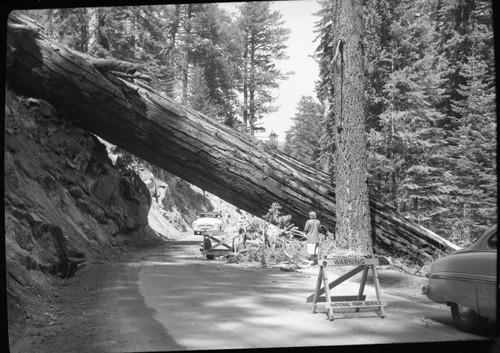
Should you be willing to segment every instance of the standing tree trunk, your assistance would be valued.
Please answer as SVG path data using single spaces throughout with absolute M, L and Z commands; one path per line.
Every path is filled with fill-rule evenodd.
M 77 42 L 75 46 L 77 50 L 84 53 L 88 53 L 88 49 L 89 33 L 88 28 L 89 24 L 88 15 L 88 11 L 86 8 L 82 8 L 77 11 L 77 13 L 79 24 L 79 37 Z
M 249 91 L 249 132 L 252 137 L 254 135 L 255 119 L 255 36 L 252 30 L 250 37 L 250 68 Z
M 248 45 L 246 41 L 245 42 L 245 46 L 243 56 L 243 64 L 244 62 L 243 69 L 243 119 L 244 127 L 242 131 L 246 133 L 247 132 L 248 118 Z
M 110 49 L 110 45 L 105 33 L 104 26 L 105 28 L 106 24 L 105 20 L 106 16 L 105 9 L 99 8 L 97 9 L 98 13 L 98 28 L 97 32 L 98 44 L 102 46 L 105 50 L 109 51 Z
M 336 233 L 339 238 L 345 240 L 348 246 L 366 254 L 373 253 L 371 233 L 367 178 L 365 123 L 364 77 L 362 41 L 362 12 L 360 0 L 345 1 L 337 0 L 334 9 L 334 22 L 337 28 L 333 32 L 337 34 L 334 43 L 337 48 L 334 61 L 334 97 L 336 157 L 335 170 L 336 184 L 337 218 Z
M 188 103 L 189 67 L 190 62 L 189 54 L 192 44 L 191 32 L 192 24 L 191 25 L 192 17 L 192 4 L 187 4 L 187 11 L 184 28 L 185 28 L 185 47 L 186 45 L 182 66 L 182 104 L 187 105 Z

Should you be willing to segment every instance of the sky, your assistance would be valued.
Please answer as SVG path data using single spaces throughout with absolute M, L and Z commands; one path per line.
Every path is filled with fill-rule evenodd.
M 318 44 L 314 40 L 316 36 L 314 32 L 314 25 L 320 18 L 312 15 L 320 10 L 320 6 L 316 0 L 299 0 L 295 1 L 274 1 L 270 9 L 279 11 L 283 16 L 285 23 L 283 27 L 291 29 L 291 33 L 287 43 L 288 47 L 287 52 L 289 59 L 276 63 L 283 72 L 293 71 L 296 73 L 281 83 L 280 88 L 275 93 L 278 110 L 262 120 L 262 125 L 266 130 L 266 138 L 273 131 L 277 134 L 280 141 L 284 141 L 286 131 L 290 129 L 293 123 L 290 119 L 295 116 L 296 108 L 301 96 L 309 96 L 316 97 L 314 90 L 315 82 L 318 78 L 319 72 L 318 65 L 312 57 Z M 219 6 L 231 12 L 237 13 L 236 3 L 219 3 Z

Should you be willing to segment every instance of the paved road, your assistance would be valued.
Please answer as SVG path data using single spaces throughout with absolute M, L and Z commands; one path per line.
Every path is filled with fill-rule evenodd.
M 388 302 L 385 318 L 381 318 L 373 312 L 336 314 L 334 321 L 328 321 L 324 313 L 312 314 L 311 307 L 304 299 L 314 291 L 318 270 L 316 266 L 297 272 L 284 272 L 277 269 L 259 269 L 226 263 L 222 260 L 205 260 L 200 255 L 201 236 L 189 236 L 179 241 L 174 241 L 167 248 L 154 250 L 129 263 L 116 264 L 109 275 L 108 286 L 102 290 L 106 295 L 100 304 L 106 313 L 103 334 L 107 339 L 98 348 L 113 352 L 130 351 L 183 350 L 323 346 L 455 341 L 486 341 L 488 337 L 459 332 L 453 325 L 448 307 L 426 301 L 394 294 L 389 291 L 382 291 L 383 299 Z M 358 283 L 350 282 L 341 285 L 332 295 L 357 294 Z M 367 298 L 375 298 L 374 289 L 368 285 L 365 291 Z

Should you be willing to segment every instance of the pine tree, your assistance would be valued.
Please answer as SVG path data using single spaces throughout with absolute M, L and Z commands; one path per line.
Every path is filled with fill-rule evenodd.
M 459 94 L 464 98 L 452 104 L 453 109 L 461 117 L 453 121 L 458 127 L 449 138 L 450 142 L 449 151 L 454 172 L 454 212 L 457 222 L 449 222 L 455 239 L 460 242 L 466 242 L 480 235 L 485 228 L 493 223 L 496 217 L 497 209 L 496 144 L 497 139 L 496 130 L 496 119 L 495 88 L 493 77 L 488 76 L 490 69 L 485 61 L 476 56 L 471 56 L 467 64 L 463 65 L 462 74 L 466 80 L 466 85 L 460 85 Z
M 386 107 L 387 100 L 384 94 L 383 89 L 390 75 L 394 69 L 391 53 L 394 49 L 393 40 L 393 34 L 391 31 L 391 24 L 396 21 L 395 14 L 396 2 L 388 0 L 367 0 L 364 7 L 364 13 L 365 33 L 363 39 L 365 62 L 366 85 L 365 87 L 367 100 L 366 104 L 367 118 L 367 124 L 368 128 L 380 129 L 378 118 Z
M 218 8 L 216 4 L 199 4 L 198 10 L 193 20 L 193 43 L 189 59 L 192 64 L 200 68 L 207 86 L 210 101 L 217 109 L 217 114 L 221 121 L 230 126 L 235 126 L 237 111 L 237 86 L 240 76 L 238 71 L 241 63 L 241 47 L 238 36 L 238 28 L 226 12 Z
M 229 125 L 234 125 L 237 113 L 237 86 L 240 79 L 238 69 L 241 62 L 241 46 L 238 29 L 235 22 L 215 4 L 192 3 L 188 4 L 67 9 L 33 10 L 27 11 L 28 15 L 33 16 L 46 27 L 46 32 L 53 38 L 64 43 L 77 50 L 88 52 L 94 56 L 102 58 L 112 58 L 129 61 L 141 64 L 143 70 L 155 78 L 150 84 L 154 88 L 186 103 L 191 100 L 189 95 L 200 82 L 191 82 L 192 76 L 202 74 L 208 92 L 209 104 L 217 108 L 209 112 L 217 111 L 222 120 Z
M 419 1 L 366 0 L 364 9 L 365 31 L 364 40 L 367 86 L 366 84 L 368 140 L 368 157 L 370 176 L 370 190 L 376 196 L 394 205 L 402 213 L 441 234 L 449 233 L 450 226 L 457 217 L 455 210 L 460 208 L 459 202 L 454 201 L 458 189 L 454 166 L 450 153 L 451 146 L 455 146 L 452 137 L 459 133 L 460 119 L 464 113 L 453 107 L 464 98 L 459 90 L 467 81 L 465 69 L 473 47 L 471 43 L 481 44 L 476 52 L 489 69 L 482 73 L 480 77 L 494 77 L 491 49 L 491 10 L 488 4 L 468 1 L 460 2 L 449 0 L 431 2 Z M 320 166 L 326 170 L 332 170 L 331 154 L 337 148 L 332 127 L 336 115 L 329 108 L 336 93 L 332 83 L 332 60 L 335 54 L 333 42 L 333 1 L 324 1 L 317 27 L 319 44 L 316 56 L 320 65 L 320 79 L 318 83 L 318 96 L 326 108 L 322 128 Z M 462 108 L 467 112 L 469 103 L 463 102 Z
M 243 45 L 243 74 L 241 90 L 243 97 L 243 124 L 249 128 L 249 134 L 253 135 L 254 128 L 257 121 L 276 109 L 272 104 L 275 99 L 272 94 L 272 89 L 278 88 L 280 80 L 286 79 L 286 74 L 282 73 L 276 66 L 276 61 L 286 59 L 286 42 L 291 31 L 282 27 L 284 23 L 281 14 L 277 11 L 271 11 L 271 2 L 246 2 L 239 5 L 240 17 L 238 22 L 241 32 L 241 41 Z
M 382 93 L 386 103 L 378 122 L 380 129 L 372 129 L 370 147 L 372 164 L 370 166 L 375 190 L 406 216 L 427 227 L 431 227 L 434 218 L 447 210 L 444 202 L 450 190 L 446 176 L 447 157 L 443 149 L 446 133 L 440 126 L 446 117 L 436 109 L 444 96 L 442 69 L 438 61 L 434 44 L 436 35 L 431 26 L 426 2 L 403 2 L 394 9 L 394 14 L 397 19 L 390 27 L 393 48 L 386 56 L 391 64 L 391 71 L 383 87 Z
M 323 113 L 321 105 L 309 96 L 302 96 L 297 105 L 297 111 L 294 118 L 292 118 L 293 125 L 286 133 L 285 137 L 286 143 L 284 147 L 284 151 L 292 156 L 309 165 L 315 166 L 319 155 L 319 141 L 321 134 L 321 122 Z
M 71 48 L 80 52 L 87 52 L 90 37 L 89 22 L 89 8 L 62 8 L 60 9 L 26 10 L 26 14 L 39 22 L 45 29 L 45 34 L 57 41 Z
M 443 74 L 447 81 L 445 94 L 448 98 L 438 107 L 440 111 L 447 115 L 448 119 L 442 122 L 444 127 L 450 127 L 455 113 L 452 108 L 451 102 L 461 98 L 458 92 L 459 86 L 465 84 L 465 79 L 461 73 L 463 64 L 467 61 L 467 58 L 470 54 L 471 41 L 468 35 L 472 19 L 471 14 L 477 2 L 474 0 L 439 0 L 434 2 L 433 7 L 430 12 L 436 32 L 439 34 L 436 45 L 440 61 L 443 65 Z
M 315 31 L 317 34 L 316 40 L 320 40 L 318 46 L 314 54 L 319 66 L 319 79 L 316 83 L 316 88 L 317 96 L 320 101 L 323 108 L 323 118 L 321 122 L 321 134 L 319 138 L 319 154 L 316 166 L 320 169 L 334 175 L 334 154 L 336 149 L 334 137 L 334 113 L 332 108 L 331 110 L 334 91 L 332 80 L 332 68 L 331 63 L 335 53 L 332 24 L 333 18 L 333 1 L 326 0 L 319 1 L 321 8 L 315 15 L 321 17 L 317 23 Z
M 188 102 L 190 107 L 211 117 L 216 117 L 220 115 L 220 110 L 210 97 L 210 91 L 201 67 L 196 66 L 193 71 L 190 87 L 189 98 Z
M 490 2 L 444 0 L 438 2 L 434 14 L 435 25 L 439 29 L 438 48 L 439 59 L 444 68 L 448 98 L 438 107 L 442 111 L 447 112 L 448 118 L 442 126 L 446 130 L 448 138 L 449 171 L 452 191 L 447 201 L 450 211 L 441 218 L 441 228 L 447 230 L 453 240 L 463 245 L 467 245 L 492 223 L 496 213 L 496 195 L 497 195 L 494 146 L 497 142 L 494 126 L 496 126 L 495 113 L 496 106 L 493 98 L 495 94 L 495 70 L 493 48 L 492 12 Z

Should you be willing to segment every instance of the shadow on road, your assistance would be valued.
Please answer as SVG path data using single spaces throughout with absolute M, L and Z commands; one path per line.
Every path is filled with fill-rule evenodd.
M 188 241 L 177 240 L 169 242 L 169 247 L 173 248 L 181 246 L 191 245 L 195 245 L 202 244 L 202 240 L 204 239 L 200 239 L 199 241 L 194 240 Z
M 155 317 L 180 344 L 190 349 L 221 349 L 348 345 L 466 340 L 478 340 L 482 337 L 459 332 L 454 327 L 448 310 L 388 294 L 385 298 L 389 304 L 386 311 L 387 316 L 383 319 L 372 312 L 361 312 L 335 313 L 335 321 L 327 321 L 325 313 L 312 314 L 312 305 L 305 300 L 314 290 L 317 278 L 317 266 L 301 272 L 284 272 L 276 268 L 259 268 L 227 263 L 222 259 L 210 261 L 203 258 L 195 246 L 199 241 L 184 240 L 171 242 L 165 255 L 148 258 L 150 266 L 145 265 L 140 277 L 142 292 L 147 292 L 145 299 L 146 305 L 156 311 Z M 357 293 L 360 283 L 352 282 L 345 287 L 339 286 L 332 295 L 352 295 Z M 366 289 L 367 299 L 375 298 L 374 290 L 370 285 Z

